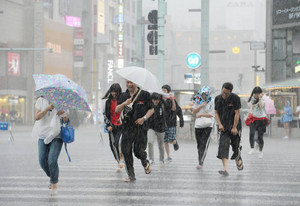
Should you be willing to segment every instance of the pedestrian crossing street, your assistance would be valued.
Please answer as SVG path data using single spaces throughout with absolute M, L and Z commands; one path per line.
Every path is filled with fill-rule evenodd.
M 204 168 L 200 171 L 195 168 L 197 161 L 195 144 L 191 142 L 181 143 L 179 152 L 172 151 L 174 161 L 165 163 L 164 167 L 160 167 L 158 163 L 153 165 L 151 175 L 146 175 L 139 161 L 135 158 L 135 169 L 137 181 L 133 183 L 123 183 L 126 173 L 124 169 L 119 173 L 116 172 L 117 166 L 109 149 L 105 147 L 101 152 L 101 156 L 91 155 L 86 159 L 77 160 L 77 156 L 73 157 L 73 162 L 68 163 L 62 150 L 59 164 L 60 168 L 59 195 L 53 197 L 49 196 L 48 180 L 37 164 L 31 170 L 15 175 L 6 174 L 0 176 L 0 205 L 108 205 L 233 205 L 300 205 L 300 163 L 297 156 L 293 153 L 287 153 L 284 158 L 280 153 L 268 154 L 266 150 L 264 159 L 258 159 L 256 155 L 243 154 L 245 169 L 241 171 L 237 171 L 234 160 L 229 162 L 229 177 L 223 177 L 218 174 L 218 170 L 222 169 L 221 161 L 215 158 L 217 147 L 214 143 L 210 146 L 205 163 Z M 155 154 L 158 159 L 158 149 Z

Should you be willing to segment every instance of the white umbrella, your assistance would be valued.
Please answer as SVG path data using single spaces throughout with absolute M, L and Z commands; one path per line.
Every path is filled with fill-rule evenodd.
M 155 76 L 148 70 L 141 67 L 131 66 L 129 67 L 125 67 L 116 71 L 115 72 L 119 75 L 125 79 L 130 81 L 136 84 L 142 88 L 142 89 L 147 90 L 147 91 L 152 93 L 153 92 L 161 93 L 161 87 L 159 82 L 156 76 Z

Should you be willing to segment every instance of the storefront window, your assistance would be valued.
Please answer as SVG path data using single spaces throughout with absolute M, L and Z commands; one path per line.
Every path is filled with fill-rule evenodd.
M 0 121 L 5 122 L 10 122 L 14 124 L 23 124 L 24 122 L 25 108 L 26 98 L 24 97 L 15 96 L 9 95 L 11 96 L 0 96 Z

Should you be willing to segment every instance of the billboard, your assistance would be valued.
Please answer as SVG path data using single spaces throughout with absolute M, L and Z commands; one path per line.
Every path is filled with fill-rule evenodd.
M 298 0 L 284 0 L 286 1 L 280 0 L 273 0 L 273 23 L 274 25 L 291 23 L 300 22 L 300 1 Z
M 20 74 L 20 54 L 16 53 L 8 52 L 8 75 L 10 75 L 19 76 Z
M 51 20 L 45 19 L 44 24 L 44 46 L 48 48 L 52 48 L 53 52 L 52 53 L 46 52 L 44 54 L 44 68 L 43 72 L 46 74 L 57 74 L 55 73 L 63 74 L 67 76 L 72 79 L 73 79 L 73 28 L 68 26 L 64 24 L 58 23 Z
M 81 27 L 81 19 L 79 17 L 71 16 L 67 16 L 65 17 L 66 21 L 66 25 L 73 27 Z

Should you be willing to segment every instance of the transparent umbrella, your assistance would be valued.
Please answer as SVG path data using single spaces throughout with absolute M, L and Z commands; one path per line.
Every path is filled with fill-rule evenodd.
M 143 89 L 148 91 L 149 92 L 154 92 L 161 93 L 161 86 L 156 76 L 153 75 L 150 71 L 146 69 L 141 67 L 132 66 L 130 67 L 125 67 L 116 71 L 115 72 L 122 77 L 127 80 L 131 81 L 139 86 Z

